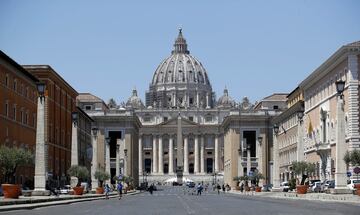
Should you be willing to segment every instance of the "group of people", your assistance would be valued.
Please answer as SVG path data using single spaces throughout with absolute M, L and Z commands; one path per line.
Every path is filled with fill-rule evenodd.
M 214 190 L 216 189 L 218 194 L 220 194 L 221 189 L 225 194 L 225 192 L 229 192 L 231 190 L 231 186 L 230 188 L 229 184 L 224 185 L 223 183 L 222 186 L 220 184 L 216 184 L 218 185 L 214 186 Z
M 119 197 L 118 196 L 119 200 L 123 197 L 122 196 L 123 186 L 121 182 L 119 181 L 116 186 L 116 189 L 118 193 Z M 111 192 L 111 188 L 110 188 L 109 184 L 105 184 L 104 187 L 105 195 L 106 199 L 109 199 L 109 193 Z

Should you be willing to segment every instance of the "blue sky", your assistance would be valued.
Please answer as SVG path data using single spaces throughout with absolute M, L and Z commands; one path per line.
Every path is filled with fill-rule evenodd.
M 238 101 L 246 95 L 253 102 L 275 92 L 290 92 L 308 75 L 313 71 L 333 53 L 343 45 L 360 39 L 360 1 L 353 0 L 323 1 L 318 0 L 276 1 L 255 0 L 251 1 L 155 1 L 84 1 L 77 0 L 67 1 L 29 1 L 1 0 L 0 5 L 0 48 L 20 64 L 49 64 L 79 92 L 90 92 L 106 100 L 112 97 L 118 102 L 125 100 L 129 97 L 134 86 L 138 89 L 139 95 L 143 98 L 156 68 L 161 61 L 170 54 L 179 26 L 182 26 L 184 35 L 187 40 L 190 52 L 205 66 L 214 90 L 221 97 L 225 84 L 229 90 L 230 95 Z

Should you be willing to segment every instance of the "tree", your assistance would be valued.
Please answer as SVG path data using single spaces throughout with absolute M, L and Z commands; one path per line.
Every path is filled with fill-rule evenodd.
M 81 182 L 82 182 L 87 178 L 89 177 L 89 172 L 87 168 L 83 166 L 74 165 L 70 167 L 67 172 L 70 176 L 79 178 L 78 179 L 77 187 L 81 186 Z
M 254 181 L 256 186 L 260 186 L 259 185 L 260 180 L 265 179 L 265 178 L 262 173 L 260 173 L 257 169 L 250 178 L 251 181 Z
M 294 161 L 292 164 L 292 168 L 296 175 L 301 175 L 301 180 L 300 185 L 304 185 L 305 184 L 305 180 L 307 179 L 309 175 L 315 172 L 315 164 L 304 162 L 306 161 Z
M 4 181 L 7 183 L 14 183 L 14 176 L 18 167 L 22 165 L 28 164 L 32 164 L 33 162 L 33 154 L 28 150 L 27 150 L 20 148 L 12 148 L 5 146 L 0 146 L 0 166 L 1 172 L 4 177 Z
M 98 186 L 101 187 L 103 186 L 103 182 L 109 179 L 110 179 L 110 175 L 109 173 L 104 171 L 103 169 L 100 169 L 96 171 L 94 175 L 95 179 L 97 179 L 99 182 Z
M 346 164 L 346 167 L 348 170 L 349 166 L 349 165 L 351 161 L 351 153 L 348 151 L 346 151 L 346 154 L 345 154 L 343 159 Z
M 111 98 L 108 103 L 108 107 L 111 109 L 113 109 L 117 108 L 117 104 L 115 100 L 112 98 Z

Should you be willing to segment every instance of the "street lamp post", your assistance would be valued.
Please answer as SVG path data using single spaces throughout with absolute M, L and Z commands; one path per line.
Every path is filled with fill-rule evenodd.
M 343 159 L 346 152 L 347 146 L 345 140 L 345 125 L 344 104 L 343 93 L 345 86 L 345 81 L 340 80 L 336 81 L 337 97 L 337 105 L 336 118 L 337 122 L 336 127 L 336 160 L 335 169 L 336 167 L 335 174 L 335 186 L 334 193 L 349 193 L 349 189 L 347 189 L 346 165 Z
M 47 195 L 50 193 L 46 189 L 46 167 L 47 159 L 45 145 L 45 83 L 37 83 L 38 98 L 37 107 L 37 113 L 36 146 L 35 163 L 34 186 L 34 190 L 31 195 Z
M 304 111 L 305 110 L 301 109 L 297 112 L 298 124 L 298 133 L 297 150 L 297 161 L 303 161 L 304 159 L 304 153 L 303 136 L 303 127 L 302 129 L 303 121 Z
M 78 131 L 77 126 L 78 128 L 79 113 L 77 112 L 73 112 L 71 113 L 72 121 L 72 137 L 71 154 L 71 165 L 78 165 Z
M 279 132 L 279 125 L 275 124 L 273 127 L 274 132 L 273 139 L 273 186 L 272 191 L 275 192 L 279 192 L 281 191 L 280 186 L 279 167 L 279 149 L 277 141 L 277 136 Z
M 91 174 L 92 183 L 91 185 L 93 193 L 95 191 L 96 193 L 96 188 L 98 184 L 98 182 L 96 178 L 95 177 L 95 173 L 97 170 L 98 163 L 97 158 L 97 138 L 98 128 L 94 127 L 92 129 L 92 157 Z

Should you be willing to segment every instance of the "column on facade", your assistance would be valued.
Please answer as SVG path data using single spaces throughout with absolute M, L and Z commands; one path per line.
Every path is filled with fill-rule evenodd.
M 188 138 L 186 135 L 184 138 L 184 174 L 189 174 L 189 158 L 188 154 L 189 156 L 188 143 Z
M 45 103 L 45 99 L 41 97 L 38 98 L 37 109 L 37 119 L 36 140 L 35 165 L 34 186 L 34 190 L 33 194 L 43 195 L 46 190 L 46 169 L 45 142 L 45 108 L 44 110 Z
M 120 151 L 121 139 L 117 139 L 116 142 L 116 169 L 115 173 L 117 177 L 118 176 L 120 175 Z
M 197 107 L 199 108 L 200 107 L 199 94 L 198 90 L 196 90 L 196 99 Z
M 110 175 L 111 175 L 110 166 L 110 143 L 107 143 L 105 140 L 105 171 Z M 110 179 L 109 181 L 108 179 L 106 183 L 110 183 Z
M 251 153 L 250 148 L 247 147 L 246 149 L 247 155 L 247 175 L 249 175 L 249 173 L 251 170 Z
M 159 162 L 159 166 L 158 173 L 163 174 L 164 171 L 162 170 L 164 169 L 163 166 L 163 145 L 162 136 L 159 136 L 158 140 L 159 144 L 159 148 L 158 153 L 159 153 L 158 157 L 159 161 L 157 162 Z
M 71 165 L 78 165 L 78 133 L 77 122 L 72 122 L 72 133 L 71 156 Z
M 206 108 L 210 108 L 209 95 L 209 93 L 206 93 Z
M 219 172 L 219 146 L 218 135 L 215 135 L 215 150 L 214 154 L 216 155 L 214 155 L 215 165 L 214 165 L 215 167 L 215 173 Z
M 195 135 L 194 144 L 194 173 L 197 174 L 199 173 L 199 140 L 198 135 Z
M 205 150 L 205 139 L 203 135 L 201 137 L 200 153 L 200 170 L 201 174 L 205 174 L 205 167 L 204 158 L 205 154 L 204 156 Z
M 173 106 L 176 107 L 176 92 L 174 92 L 173 95 Z
M 139 175 L 142 175 L 143 173 L 143 162 L 144 164 L 143 157 L 143 150 L 142 137 L 143 136 L 139 135 L 138 145 L 139 157 Z
M 155 139 L 157 139 L 155 135 L 153 135 L 153 160 L 152 165 L 153 163 L 152 167 L 153 165 L 152 173 L 154 174 L 155 172 L 155 175 L 158 171 L 157 170 L 157 164 L 158 166 L 157 159 L 157 142 L 156 144 L 157 140 Z
M 259 134 L 260 139 L 258 138 L 257 137 L 256 154 L 258 164 L 258 168 L 259 172 L 262 172 L 260 173 L 264 174 L 263 169 L 263 162 L 262 157 L 263 159 L 262 148 L 263 150 L 262 146 L 262 142 L 259 141 L 263 141 L 261 134 Z
M 349 141 L 348 146 L 349 150 L 353 150 L 353 148 L 357 148 L 359 143 L 359 135 L 360 137 L 359 128 L 359 104 L 358 100 L 359 96 L 359 61 L 359 56 L 354 53 L 348 56 L 348 67 L 349 73 L 347 83 L 348 81 L 348 99 L 347 103 L 348 109 L 348 135 Z M 352 170 L 353 166 L 350 166 L 350 170 Z
M 169 138 L 169 166 L 168 164 L 169 168 L 169 174 L 174 174 L 174 151 L 173 138 L 171 135 Z

